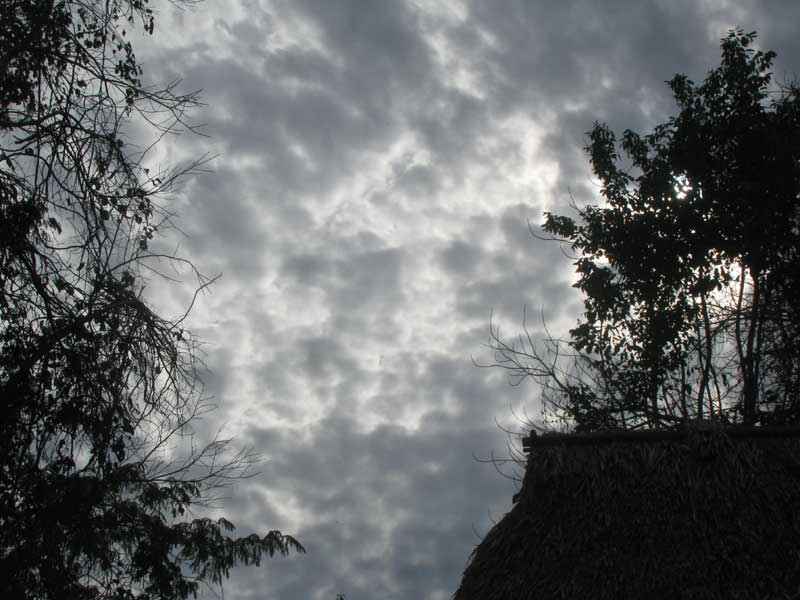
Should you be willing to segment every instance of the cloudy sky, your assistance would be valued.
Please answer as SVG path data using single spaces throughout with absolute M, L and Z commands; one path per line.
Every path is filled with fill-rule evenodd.
M 260 568 L 237 569 L 225 587 L 226 599 L 347 600 L 450 598 L 471 550 L 510 506 L 515 484 L 475 458 L 506 454 L 508 438 L 498 426 L 520 428 L 514 414 L 538 415 L 536 386 L 509 387 L 502 373 L 472 366 L 492 359 L 485 348 L 490 314 L 508 336 L 519 330 L 523 307 L 543 312 L 555 333 L 564 332 L 580 316 L 580 301 L 571 288 L 571 265 L 557 246 L 533 239 L 527 227 L 540 224 L 544 209 L 567 213 L 570 196 L 579 204 L 596 200 L 597 188 L 582 148 L 594 120 L 645 132 L 674 110 L 664 82 L 679 71 L 698 81 L 719 62 L 719 39 L 734 25 L 759 32 L 761 47 L 778 51 L 777 79 L 791 79 L 798 74 L 800 3 L 792 1 L 672 0 L 659 2 L 544 0 L 223 0 L 179 12 L 163 1 L 155 38 L 139 50 L 151 82 L 182 78 L 184 90 L 202 89 L 206 106 L 192 115 L 209 137 L 183 136 L 161 144 L 157 159 L 166 165 L 207 153 L 216 155 L 209 174 L 189 179 L 171 202 L 185 236 L 170 240 L 206 274 L 223 276 L 195 307 L 191 327 L 205 340 L 206 382 L 220 408 L 201 424 L 201 431 L 224 426 L 224 434 L 262 454 L 260 474 L 231 489 L 225 512 L 243 534 L 278 529 L 297 536 L 309 553 L 270 560 Z M 189 297 L 190 287 L 155 294 L 166 308 Z

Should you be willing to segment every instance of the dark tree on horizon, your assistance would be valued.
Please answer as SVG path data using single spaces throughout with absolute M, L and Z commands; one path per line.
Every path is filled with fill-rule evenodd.
M 530 376 L 540 384 L 546 417 L 576 431 L 675 427 L 695 418 L 708 418 L 731 424 L 799 424 L 800 418 L 800 90 L 796 84 L 776 84 L 770 70 L 776 53 L 753 50 L 756 34 L 733 29 L 721 42 L 722 61 L 699 86 L 682 74 L 668 81 L 679 113 L 644 136 L 626 129 L 620 141 L 606 125 L 597 122 L 589 133 L 587 151 L 604 203 L 575 207 L 577 218 L 545 213 L 544 237 L 562 244 L 573 258 L 578 278 L 575 286 L 584 295 L 584 313 L 567 340 L 535 340 L 528 332 L 508 341 L 492 326 L 490 340 L 497 366 L 507 369 L 516 383 Z

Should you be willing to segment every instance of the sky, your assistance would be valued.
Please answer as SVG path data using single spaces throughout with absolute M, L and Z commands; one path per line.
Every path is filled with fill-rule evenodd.
M 181 9 L 160 1 L 155 36 L 138 45 L 146 80 L 155 84 L 180 79 L 184 90 L 202 89 L 204 105 L 190 115 L 206 134 L 166 138 L 149 160 L 164 166 L 209 154 L 208 173 L 187 178 L 168 202 L 180 228 L 166 241 L 208 275 L 223 275 L 195 306 L 188 324 L 204 342 L 205 382 L 217 408 L 196 425 L 201 438 L 219 429 L 238 447 L 251 447 L 262 456 L 258 474 L 227 491 L 222 511 L 242 535 L 276 529 L 296 536 L 308 553 L 269 559 L 260 568 L 236 568 L 224 586 L 225 599 L 336 600 L 448 599 L 456 590 L 470 553 L 496 521 L 511 509 L 516 484 L 481 459 L 508 454 L 506 429 L 525 431 L 520 416 L 539 417 L 538 390 L 531 381 L 513 388 L 500 370 L 475 367 L 493 360 L 487 344 L 490 317 L 505 338 L 519 333 L 526 306 L 532 330 L 539 331 L 541 314 L 554 334 L 563 336 L 582 312 L 570 262 L 559 246 L 533 237 L 545 211 L 571 215 L 570 205 L 601 201 L 583 148 L 595 120 L 645 133 L 674 113 L 665 80 L 680 72 L 699 82 L 719 61 L 719 41 L 732 26 L 759 31 L 759 48 L 776 50 L 775 78 L 789 81 L 798 75 L 800 3 L 792 1 L 452 0 L 224 0 Z M 193 289 L 189 278 L 183 285 L 151 282 L 151 299 L 168 314 L 189 301 Z

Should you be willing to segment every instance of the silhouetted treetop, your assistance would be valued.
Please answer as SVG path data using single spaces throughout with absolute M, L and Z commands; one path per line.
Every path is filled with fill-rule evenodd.
M 577 287 L 584 295 L 584 314 L 566 342 L 549 339 L 543 349 L 523 338 L 510 344 L 492 333 L 498 362 L 519 377 L 532 376 L 543 385 L 545 400 L 553 414 L 580 429 L 668 427 L 702 416 L 734 423 L 796 423 L 800 417 L 800 327 L 798 252 L 800 248 L 800 91 L 795 84 L 779 85 L 771 77 L 773 53 L 753 49 L 756 34 L 735 30 L 722 40 L 722 61 L 699 85 L 680 74 L 668 82 L 679 112 L 645 136 L 626 129 L 620 139 L 603 123 L 595 123 L 586 149 L 604 202 L 576 208 L 578 218 L 546 213 L 543 230 L 567 246 L 576 257 Z

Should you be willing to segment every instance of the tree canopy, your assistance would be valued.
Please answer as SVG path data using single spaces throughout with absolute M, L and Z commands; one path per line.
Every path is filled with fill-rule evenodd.
M 126 144 L 126 127 L 134 120 L 154 126 L 157 139 L 190 126 L 183 115 L 199 101 L 196 94 L 179 94 L 175 83 L 158 89 L 146 85 L 127 32 L 139 27 L 153 35 L 156 20 L 147 0 L 0 0 L 0 373 L 0 595 L 9 598 L 183 598 L 196 594 L 201 583 L 220 584 L 235 564 L 259 564 L 262 557 L 304 548 L 292 537 L 273 531 L 264 536 L 230 537 L 231 522 L 197 517 L 192 509 L 212 502 L 214 490 L 245 474 L 253 458 L 247 451 L 225 454 L 228 442 L 219 438 L 198 446 L 191 428 L 194 418 L 210 408 L 202 387 L 196 340 L 184 327 L 185 316 L 168 320 L 157 313 L 144 292 L 147 281 L 180 264 L 196 275 L 198 293 L 211 282 L 184 259 L 154 250 L 154 238 L 169 231 L 173 216 L 165 207 L 165 196 L 180 178 L 196 169 L 202 161 L 176 169 L 148 169 L 149 149 Z
M 800 421 L 800 262 L 800 90 L 796 85 L 775 83 L 770 72 L 775 53 L 753 49 L 756 34 L 733 29 L 721 42 L 722 61 L 699 85 L 680 74 L 668 82 L 679 112 L 645 136 L 626 129 L 619 140 L 606 124 L 595 123 L 586 149 L 604 201 L 600 205 L 574 206 L 578 218 L 546 213 L 543 231 L 573 254 L 578 277 L 575 286 L 584 295 L 584 314 L 566 341 L 548 338 L 543 347 L 525 334 L 512 342 L 504 341 L 493 328 L 491 346 L 496 351 L 496 364 L 510 370 L 516 378 L 532 377 L 541 383 L 547 413 L 579 430 L 674 427 L 696 418 L 712 418 L 726 423 L 783 424 Z

